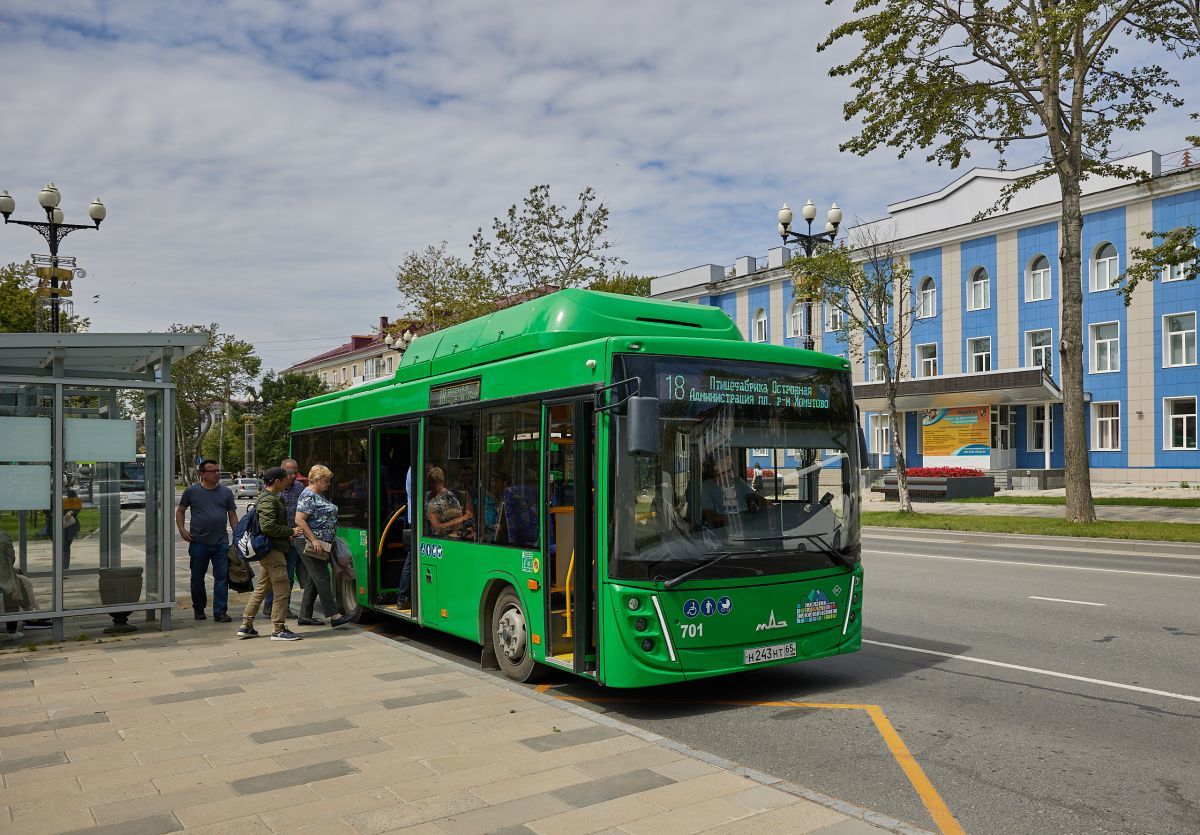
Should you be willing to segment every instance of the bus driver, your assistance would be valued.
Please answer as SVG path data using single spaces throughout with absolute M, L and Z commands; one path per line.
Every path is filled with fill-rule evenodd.
M 740 513 L 748 509 L 755 510 L 773 504 L 755 491 L 745 480 L 726 466 L 721 473 L 722 479 L 718 481 L 715 463 L 710 459 L 706 459 L 702 469 L 703 480 L 701 488 L 701 508 L 704 525 L 711 528 L 724 527 L 729 521 L 729 517 Z M 720 481 L 728 482 L 729 488 L 723 487 Z

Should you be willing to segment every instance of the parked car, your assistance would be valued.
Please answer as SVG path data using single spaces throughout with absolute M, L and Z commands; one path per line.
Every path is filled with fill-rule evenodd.
M 237 480 L 236 485 L 234 485 L 235 498 L 255 498 L 259 496 L 264 487 L 263 482 L 257 478 L 242 478 Z

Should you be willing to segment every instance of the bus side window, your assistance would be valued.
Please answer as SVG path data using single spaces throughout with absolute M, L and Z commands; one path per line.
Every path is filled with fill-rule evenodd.
M 532 402 L 484 412 L 483 432 L 486 460 L 485 472 L 487 488 L 483 501 L 483 541 L 528 548 L 537 548 L 541 540 L 540 521 L 540 404 Z

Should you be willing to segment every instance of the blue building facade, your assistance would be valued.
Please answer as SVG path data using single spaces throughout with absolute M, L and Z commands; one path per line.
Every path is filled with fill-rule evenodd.
M 979 210 L 995 204 L 1004 185 L 1028 172 L 975 169 L 936 193 L 892 203 L 874 233 L 886 232 L 912 271 L 911 300 L 893 310 L 893 316 L 911 315 L 908 338 L 900 349 L 900 437 L 908 465 L 957 465 L 995 471 L 1057 470 L 1063 466 L 1063 419 L 1061 385 L 1062 304 L 1060 208 L 1055 181 L 1045 181 L 1019 195 L 1006 212 L 976 220 Z M 1150 174 L 1149 185 L 1096 177 L 1084 184 L 1082 254 L 1084 383 L 1092 476 L 1095 481 L 1172 483 L 1200 481 L 1200 448 L 1197 438 L 1200 368 L 1197 364 L 1197 326 L 1200 322 L 1200 281 L 1186 280 L 1183 267 L 1169 269 L 1135 290 L 1128 305 L 1116 287 L 1136 248 L 1147 246 L 1145 236 L 1200 224 L 1200 152 L 1144 153 L 1120 161 Z M 785 265 L 792 253 L 777 247 L 764 259 L 739 259 L 757 266 L 752 272 L 708 265 L 656 278 L 651 289 L 654 296 L 720 306 L 751 340 L 799 346 L 798 306 Z M 894 467 L 895 437 L 886 419 L 867 344 L 853 355 L 833 311 L 818 307 L 812 314 L 818 349 L 850 358 L 873 467 Z M 929 427 L 946 409 L 979 416 L 973 442 L 951 450 Z

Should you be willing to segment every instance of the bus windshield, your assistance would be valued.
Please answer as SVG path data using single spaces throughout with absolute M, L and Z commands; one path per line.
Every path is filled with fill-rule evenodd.
M 637 377 L 642 394 L 655 394 L 660 400 L 659 441 L 657 454 L 633 456 L 625 452 L 623 423 L 618 421 L 613 470 L 613 497 L 633 497 L 633 501 L 612 501 L 612 578 L 664 580 L 673 585 L 683 578 L 708 579 L 765 576 L 851 565 L 859 556 L 858 443 L 847 373 L 803 366 L 685 358 L 623 355 L 617 358 L 617 380 Z

